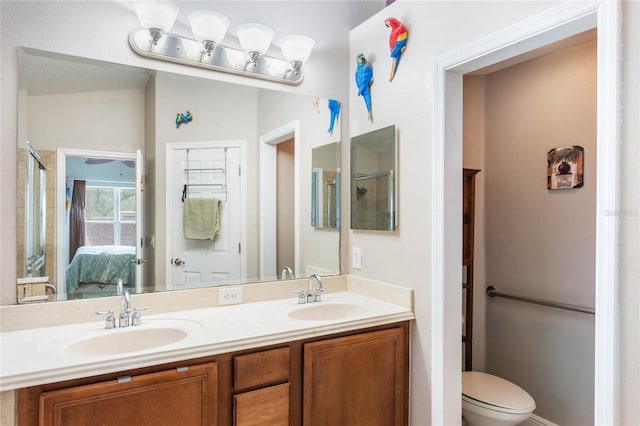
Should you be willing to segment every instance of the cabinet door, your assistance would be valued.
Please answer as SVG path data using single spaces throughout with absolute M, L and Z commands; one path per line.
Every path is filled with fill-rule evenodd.
M 398 328 L 304 344 L 303 422 L 304 426 L 359 426 L 399 426 L 407 424 L 407 411 L 408 349 L 404 329 Z
M 234 426 L 289 426 L 289 384 L 285 383 L 279 385 L 234 395 Z
M 79 386 L 42 393 L 40 397 L 40 426 L 76 426 L 87 425 L 120 426 L 126 425 L 139 426 L 147 425 L 152 426 L 197 425 L 210 426 L 216 424 L 217 367 L 215 363 L 209 363 L 184 368 L 131 377 L 130 380 L 124 379 Z

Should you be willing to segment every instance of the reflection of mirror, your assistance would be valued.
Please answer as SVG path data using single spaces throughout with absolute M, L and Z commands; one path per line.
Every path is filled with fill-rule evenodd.
M 395 125 L 384 128 L 351 138 L 351 229 L 388 230 L 393 231 L 397 225 L 396 180 L 397 169 L 396 162 L 396 144 Z
M 293 257 L 286 265 L 293 267 L 296 277 L 310 273 L 339 274 L 339 233 L 316 233 L 309 223 L 311 196 L 312 148 L 339 141 L 339 124 L 332 135 L 327 133 L 330 114 L 325 101 L 306 96 L 95 61 L 21 48 L 18 55 L 19 74 L 18 109 L 19 118 L 18 135 L 20 149 L 28 139 L 43 157 L 48 158 L 47 167 L 55 169 L 64 155 L 82 156 L 79 151 L 91 151 L 94 158 L 135 158 L 137 149 L 144 152 L 145 185 L 140 224 L 144 230 L 137 249 L 137 259 L 143 260 L 143 281 L 135 286 L 140 291 L 154 291 L 276 279 L 276 261 L 261 275 L 263 252 L 260 235 L 275 227 L 275 223 L 259 217 L 259 203 L 276 200 L 268 194 L 278 193 L 263 182 L 260 174 L 265 148 L 280 143 L 264 136 L 289 125 L 293 129 L 288 136 L 295 145 L 291 179 L 296 183 L 291 191 L 294 230 Z M 241 174 L 240 187 L 240 241 L 228 244 L 242 253 L 244 275 L 232 280 L 220 280 L 210 275 L 193 284 L 187 280 L 175 284 L 167 271 L 176 268 L 176 259 L 185 260 L 168 242 L 176 237 L 168 234 L 169 210 L 176 197 L 172 194 L 178 190 L 166 186 L 175 178 L 167 171 L 169 145 L 204 143 L 238 145 L 242 152 L 237 170 Z M 55 207 L 64 192 L 57 183 L 61 172 L 54 176 L 46 185 L 53 198 L 47 205 L 54 210 L 49 222 L 51 250 L 47 249 L 48 258 L 55 259 L 64 252 L 64 245 L 54 243 L 63 232 L 60 225 L 63 211 Z M 176 114 L 188 111 L 194 116 L 191 122 L 176 126 Z M 59 283 L 60 271 L 68 265 L 66 258 L 57 271 L 46 272 Z M 191 150 L 190 169 L 199 155 Z M 18 277 L 26 275 L 21 263 L 18 268 Z
M 339 160 L 340 150 L 339 143 L 334 143 L 314 148 L 312 154 L 311 218 L 312 226 L 318 228 L 340 228 L 340 177 Z

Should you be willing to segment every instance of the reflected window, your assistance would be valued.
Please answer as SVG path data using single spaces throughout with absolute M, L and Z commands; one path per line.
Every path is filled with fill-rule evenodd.
M 85 223 L 86 245 L 92 246 L 105 245 L 117 245 L 136 246 L 136 205 L 135 188 L 128 188 L 101 186 L 92 186 L 87 183 L 86 196 Z

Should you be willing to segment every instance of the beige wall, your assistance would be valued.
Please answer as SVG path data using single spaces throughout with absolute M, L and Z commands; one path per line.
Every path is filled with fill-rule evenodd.
M 485 161 L 482 168 L 485 179 L 485 235 L 486 285 L 495 285 L 500 291 L 594 308 L 595 300 L 596 103 L 596 40 L 591 40 L 486 76 L 485 109 Z M 483 294 L 478 300 L 486 301 L 486 371 L 517 383 L 531 394 L 536 402 L 536 414 L 555 423 L 565 425 L 593 424 L 594 358 L 595 331 L 593 316 L 497 299 L 487 301 Z M 546 180 L 546 154 L 550 149 L 568 145 L 581 145 L 585 150 L 584 188 L 549 191 Z
M 294 159 L 295 155 L 294 144 L 294 139 L 277 144 L 277 181 L 276 200 L 272 200 L 277 203 L 277 219 L 276 224 L 277 230 L 276 237 L 277 241 L 276 246 L 276 272 L 280 277 L 280 273 L 285 266 L 294 268 L 295 263 L 295 234 L 294 225 L 295 221 L 294 206 L 294 184 L 295 180 Z

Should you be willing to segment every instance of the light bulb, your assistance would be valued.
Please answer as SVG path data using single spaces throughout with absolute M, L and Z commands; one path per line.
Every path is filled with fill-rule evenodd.
M 261 24 L 250 23 L 241 25 L 237 29 L 237 33 L 241 47 L 247 54 L 259 57 L 269 48 L 274 35 L 273 29 Z

